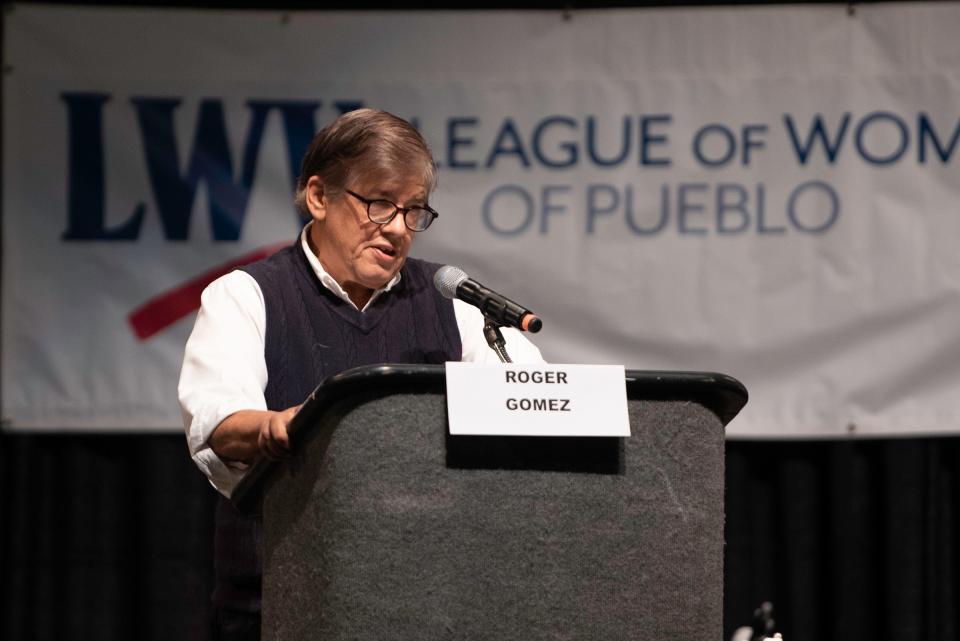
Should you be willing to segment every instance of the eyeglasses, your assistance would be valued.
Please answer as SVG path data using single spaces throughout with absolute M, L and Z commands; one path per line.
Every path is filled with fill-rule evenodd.
M 403 208 L 390 201 L 382 199 L 367 199 L 349 190 L 344 190 L 349 194 L 364 204 L 371 222 L 381 225 L 389 224 L 398 213 L 402 213 L 405 226 L 411 231 L 418 232 L 425 231 L 438 216 L 437 212 L 426 205 Z

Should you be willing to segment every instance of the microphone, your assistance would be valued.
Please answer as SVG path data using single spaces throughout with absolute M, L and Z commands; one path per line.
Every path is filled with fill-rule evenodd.
M 457 298 L 477 307 L 490 320 L 500 325 L 514 327 L 523 331 L 538 332 L 542 327 L 541 319 L 524 307 L 489 289 L 472 279 L 460 268 L 448 265 L 440 268 L 434 276 L 434 285 L 445 298 Z

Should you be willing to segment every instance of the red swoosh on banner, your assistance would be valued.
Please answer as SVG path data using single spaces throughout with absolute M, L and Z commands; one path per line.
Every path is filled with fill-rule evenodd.
M 267 257 L 290 244 L 286 242 L 263 247 L 218 266 L 185 282 L 178 286 L 151 299 L 128 315 L 128 321 L 138 339 L 142 341 L 146 340 L 199 308 L 202 291 L 214 280 L 242 266 Z

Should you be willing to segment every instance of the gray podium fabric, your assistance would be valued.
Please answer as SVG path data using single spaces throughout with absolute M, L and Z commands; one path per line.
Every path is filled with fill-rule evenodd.
M 722 637 L 723 425 L 714 414 L 693 402 L 629 401 L 632 436 L 624 441 L 619 474 L 489 469 L 449 469 L 445 463 L 446 410 L 443 394 L 401 394 L 380 398 L 347 410 L 338 422 L 314 427 L 293 463 L 270 479 L 264 497 L 265 545 L 263 639 L 284 641 L 342 639 L 397 640 L 704 640 Z

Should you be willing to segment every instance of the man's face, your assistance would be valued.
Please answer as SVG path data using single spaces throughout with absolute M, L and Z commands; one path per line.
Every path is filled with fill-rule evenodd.
M 313 177 L 308 184 L 308 204 L 316 224 L 311 227 L 311 242 L 324 268 L 345 290 L 358 307 L 362 307 L 375 289 L 383 287 L 394 277 L 403 265 L 412 243 L 414 233 L 407 228 L 399 212 L 389 223 L 381 225 L 369 221 L 366 205 L 362 201 L 347 193 L 331 198 L 324 191 L 318 177 Z M 394 180 L 365 182 L 349 186 L 350 190 L 370 200 L 379 199 L 388 200 L 401 207 L 426 204 L 427 192 L 419 180 Z

